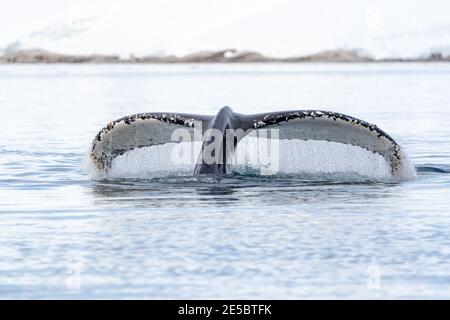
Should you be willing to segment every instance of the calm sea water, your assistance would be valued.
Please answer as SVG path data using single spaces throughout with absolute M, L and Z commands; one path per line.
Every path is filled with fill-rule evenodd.
M 164 65 L 0 65 L 0 298 L 450 298 L 450 64 L 416 64 Z M 417 170 L 417 178 L 411 181 L 388 183 L 335 178 L 333 174 L 318 177 L 264 177 L 237 175 L 225 178 L 169 178 L 153 180 L 126 178 L 126 170 L 136 170 L 136 165 L 122 167 L 123 178 L 93 180 L 82 164 L 94 135 L 109 121 L 132 113 L 152 111 L 172 111 L 213 114 L 224 104 L 233 107 L 236 112 L 251 113 L 289 109 L 315 108 L 343 112 L 377 124 L 403 146 Z M 331 148 L 327 153 L 337 167 L 345 158 Z M 352 161 L 362 167 L 370 168 L 370 163 L 357 163 L 365 160 L 356 155 Z M 312 171 L 320 165 L 320 159 L 307 164 Z

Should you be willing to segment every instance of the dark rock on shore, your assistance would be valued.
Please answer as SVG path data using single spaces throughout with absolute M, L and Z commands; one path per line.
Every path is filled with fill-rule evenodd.
M 232 49 L 227 50 L 213 51 L 200 51 L 195 53 L 180 57 L 174 56 L 168 56 L 164 57 L 152 56 L 143 57 L 140 61 L 150 63 L 218 63 L 241 62 L 266 62 L 272 59 L 266 57 L 259 53 L 250 51 L 239 51 Z

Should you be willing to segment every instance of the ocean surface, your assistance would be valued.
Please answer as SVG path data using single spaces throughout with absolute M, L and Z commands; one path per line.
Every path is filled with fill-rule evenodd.
M 450 298 L 450 64 L 441 63 L 411 64 L 326 64 L 153 65 L 0 65 L 0 298 L 76 299 L 83 298 L 242 298 L 340 298 Z M 342 112 L 376 124 L 399 142 L 418 174 L 394 182 L 381 179 L 383 166 L 359 149 L 318 142 L 283 147 L 290 162 L 299 164 L 289 175 L 261 176 L 242 171 L 226 177 L 173 176 L 169 174 L 160 177 L 147 166 L 149 157 L 164 167 L 165 162 L 150 153 L 129 155 L 113 163 L 114 175 L 99 178 L 90 168 L 87 153 L 95 134 L 110 121 L 133 113 L 157 111 L 214 114 L 225 104 L 242 113 L 300 109 L 318 109 Z

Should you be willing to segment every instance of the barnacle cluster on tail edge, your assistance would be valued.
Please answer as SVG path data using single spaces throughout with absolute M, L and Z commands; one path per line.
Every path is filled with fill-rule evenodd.
M 102 151 L 100 156 L 95 154 L 95 148 L 97 143 L 101 143 L 106 134 L 107 134 L 117 126 L 117 125 L 122 124 L 130 125 L 137 120 L 144 120 L 153 119 L 170 124 L 175 124 L 187 127 L 194 127 L 195 123 L 195 119 L 187 118 L 181 115 L 173 113 L 140 113 L 120 118 L 110 122 L 103 128 L 98 133 L 94 139 L 91 150 L 90 157 L 95 164 L 99 169 L 106 169 L 110 167 L 112 159 L 111 155 L 107 154 Z
M 254 129 L 263 128 L 271 125 L 275 125 L 295 119 L 306 119 L 327 118 L 336 121 L 344 121 L 350 124 L 361 126 L 372 132 L 374 131 L 379 139 L 382 138 L 387 139 L 391 144 L 387 158 L 391 168 L 391 173 L 394 175 L 399 170 L 401 163 L 401 151 L 400 147 L 392 137 L 375 125 L 359 119 L 343 114 L 329 111 L 313 110 L 303 110 L 299 111 L 294 111 L 281 114 L 269 114 L 259 119 L 255 119 L 253 125 Z

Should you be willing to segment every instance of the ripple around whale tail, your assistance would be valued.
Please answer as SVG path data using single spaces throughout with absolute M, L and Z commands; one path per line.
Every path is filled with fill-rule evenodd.
M 402 164 L 396 174 L 392 175 L 390 167 L 385 158 L 378 154 L 359 147 L 340 143 L 321 141 L 279 140 L 279 156 L 277 160 L 276 169 L 268 172 L 263 169 L 274 164 L 261 161 L 256 144 L 251 137 L 243 139 L 238 145 L 233 160 L 233 174 L 241 176 L 253 176 L 266 175 L 278 177 L 296 177 L 308 180 L 336 180 L 355 181 L 368 180 L 384 182 L 397 182 L 414 179 L 416 175 L 415 169 L 406 155 L 402 153 Z M 115 158 L 111 163 L 111 167 L 108 171 L 100 170 L 90 161 L 86 161 L 86 167 L 92 179 L 138 178 L 151 179 L 165 177 L 191 177 L 194 171 L 196 156 L 194 151 L 199 149 L 202 142 L 198 141 L 193 143 L 183 143 L 187 149 L 192 151 L 190 159 L 184 163 L 174 163 L 172 156 L 174 151 L 180 149 L 180 144 L 170 143 L 131 150 Z

